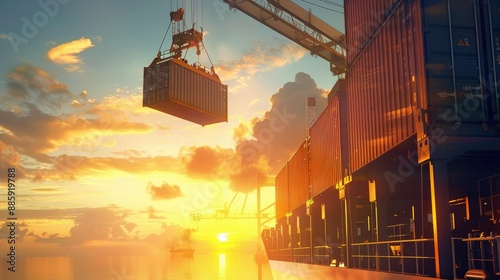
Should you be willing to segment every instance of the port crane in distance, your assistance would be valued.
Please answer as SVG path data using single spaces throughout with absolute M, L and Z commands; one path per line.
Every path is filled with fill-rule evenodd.
M 345 35 L 311 13 L 290 0 L 222 0 L 232 8 L 237 9 L 291 40 L 310 51 L 312 55 L 316 55 L 324 59 L 330 63 L 330 70 L 335 75 L 345 74 L 347 68 Z
M 190 216 L 193 221 L 197 223 L 197 231 L 199 228 L 199 222 L 202 220 L 238 220 L 257 219 L 257 233 L 259 236 L 262 227 L 266 227 L 266 224 L 275 220 L 275 215 L 267 212 L 267 211 L 275 206 L 275 203 L 271 203 L 263 208 L 261 204 L 261 190 L 262 188 L 271 186 L 274 187 L 274 177 L 267 177 L 262 185 L 257 185 L 256 191 L 257 201 L 257 213 L 244 213 L 248 196 L 248 193 L 245 194 L 244 201 L 241 211 L 241 213 L 230 213 L 231 207 L 236 198 L 239 194 L 239 192 L 235 193 L 230 203 L 222 209 L 218 209 L 213 213 L 203 213 L 198 211 L 194 211 L 190 212 Z

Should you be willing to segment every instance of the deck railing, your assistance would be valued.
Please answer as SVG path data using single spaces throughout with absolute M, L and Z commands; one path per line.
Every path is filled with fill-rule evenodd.
M 302 263 L 306 263 L 310 264 L 311 262 L 311 248 L 309 247 L 301 247 L 297 248 L 293 248 L 293 261 L 296 262 Z
M 419 275 L 424 276 L 435 276 L 434 239 L 412 239 L 410 240 L 398 240 L 375 242 L 355 243 L 350 245 L 351 250 L 349 267 L 354 268 L 405 274 Z M 269 250 L 269 259 L 273 260 L 288 261 L 300 263 L 326 265 L 330 265 L 333 259 L 340 263 L 344 260 L 338 259 L 342 254 L 335 257 L 330 246 L 315 246 L 312 252 L 310 247 L 289 248 Z
M 351 244 L 352 252 L 352 262 L 349 267 L 355 268 L 390 272 L 395 273 L 410 274 L 426 276 L 434 276 L 435 272 L 433 239 L 413 239 L 409 240 L 386 241 L 378 242 L 368 242 Z
M 453 260 L 457 267 L 465 265 L 467 266 L 461 271 L 462 273 L 466 270 L 480 270 L 485 272 L 489 275 L 498 277 L 500 274 L 500 236 L 484 236 L 486 237 L 457 238 L 453 238 Z M 463 259 L 465 251 L 467 252 L 467 264 L 465 264 Z M 455 277 L 460 277 L 463 275 L 457 275 L 459 271 L 455 271 Z M 462 256 L 462 259 L 458 258 Z

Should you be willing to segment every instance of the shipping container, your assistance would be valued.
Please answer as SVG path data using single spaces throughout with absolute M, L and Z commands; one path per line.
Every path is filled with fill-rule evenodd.
M 306 142 L 303 143 L 275 178 L 276 210 L 276 219 L 278 220 L 304 203 L 310 198 L 309 175 L 308 160 Z
M 480 16 L 480 1 L 460 0 L 452 1 L 427 2 L 424 10 L 425 46 L 429 107 L 429 111 L 431 122 L 449 124 L 486 123 L 490 117 L 489 109 L 486 105 L 484 84 L 480 81 L 485 78 L 484 51 L 488 47 L 484 44 L 483 25 Z
M 487 71 L 484 85 L 485 83 L 486 98 L 492 100 L 491 105 L 492 122 L 496 125 L 496 129 L 500 131 L 500 1 L 487 1 L 482 12 L 484 13 L 483 20 L 486 32 L 485 41 L 488 50 L 486 53 L 486 67 Z
M 327 107 L 319 117 L 310 130 L 310 149 L 311 175 L 312 195 L 315 196 L 342 179 L 343 171 L 341 151 L 342 151 L 341 142 L 342 134 L 341 136 L 340 98 L 343 93 L 345 99 L 345 93 L 337 91 L 337 94 L 330 94 L 329 97 L 331 100 Z
M 289 199 L 289 209 L 292 210 L 298 207 L 306 202 L 310 198 L 308 168 L 308 158 L 307 151 L 306 142 L 303 143 L 292 157 L 287 164 L 288 172 L 288 181 L 289 191 L 288 195 Z
M 500 14 L 500 5 L 498 1 L 479 0 L 473 1 L 458 0 L 454 1 L 444 1 L 436 3 L 430 2 L 425 4 L 423 19 L 424 24 L 425 54 L 427 73 L 427 81 L 428 109 L 431 124 L 447 128 L 446 133 L 450 135 L 470 135 L 493 128 L 499 129 L 500 118 L 499 114 L 498 75 L 497 71 L 500 60 L 500 22 L 498 18 Z
M 411 29 L 405 19 L 405 9 L 402 1 L 376 1 L 350 0 L 345 2 L 345 8 L 347 32 L 348 60 L 347 87 L 349 132 L 349 150 L 350 172 L 355 171 L 409 137 L 415 133 L 413 122 L 413 115 L 415 108 L 415 101 L 413 97 L 416 66 L 410 54 L 414 53 L 413 45 L 408 43 L 412 35 L 407 33 Z
M 422 0 L 418 1 L 386 0 L 375 1 L 345 0 L 345 13 L 348 67 L 347 80 L 349 111 L 349 136 L 351 172 L 356 170 L 408 138 L 417 135 L 418 140 L 429 132 L 429 128 L 439 127 L 449 136 L 473 136 L 496 135 L 500 129 L 499 98 L 498 89 L 500 74 L 497 70 L 500 63 L 500 2 L 488 0 L 442 0 L 438 1 Z
M 276 219 L 283 217 L 289 212 L 288 202 L 289 198 L 288 193 L 288 168 L 286 164 L 275 178 L 275 191 L 276 203 L 275 201 L 276 207 Z
M 222 84 L 220 80 L 214 72 L 196 63 L 192 65 L 188 63 L 184 60 L 170 57 L 165 59 L 155 59 L 149 66 L 144 68 L 143 106 L 155 109 L 162 112 L 199 124 L 203 126 L 221 122 L 227 122 L 227 105 L 228 101 L 227 96 L 227 85 Z

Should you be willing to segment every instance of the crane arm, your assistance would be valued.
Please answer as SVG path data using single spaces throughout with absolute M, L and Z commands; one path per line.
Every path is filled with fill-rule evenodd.
M 346 56 L 344 35 L 339 31 L 335 29 L 299 6 L 288 0 L 222 0 L 232 7 L 241 11 L 310 51 L 312 55 L 317 55 L 330 63 L 330 70 L 335 74 L 340 74 L 345 73 L 346 67 Z

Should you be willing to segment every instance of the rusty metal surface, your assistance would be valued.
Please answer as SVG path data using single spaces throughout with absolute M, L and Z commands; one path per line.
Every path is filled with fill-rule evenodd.
M 276 209 L 276 219 L 278 219 L 285 216 L 288 211 L 289 211 L 288 206 L 288 199 L 289 201 L 288 192 L 288 169 L 286 164 L 283 169 L 278 174 L 275 179 L 275 191 L 276 203 L 275 201 Z
M 223 85 L 217 76 L 211 74 L 209 70 L 199 66 L 196 67 L 178 59 L 172 58 L 159 61 L 159 62 L 154 61 L 150 66 L 144 68 L 143 105 L 157 110 L 201 125 L 205 125 L 227 121 L 227 85 Z
M 341 143 L 340 112 L 339 100 L 338 95 L 333 95 L 329 104 L 310 130 L 310 145 L 311 175 L 312 195 L 315 196 L 342 179 Z
M 304 204 L 308 198 L 309 191 L 308 182 L 307 151 L 304 142 L 290 159 L 287 164 L 284 168 L 287 168 L 288 178 L 288 212 L 298 207 L 302 204 Z M 280 218 L 278 215 L 276 219 Z M 277 196 L 277 201 L 279 198 Z
M 414 33 L 408 34 L 410 24 L 405 21 L 405 10 L 402 1 L 370 1 L 350 0 L 345 3 L 346 18 L 349 70 L 347 74 L 347 78 L 349 133 L 349 150 L 350 172 L 355 171 L 415 133 L 413 122 L 415 106 L 413 95 L 415 88 L 414 82 L 417 78 L 415 71 L 416 63 L 408 63 L 414 59 L 410 56 L 418 50 L 408 40 Z

